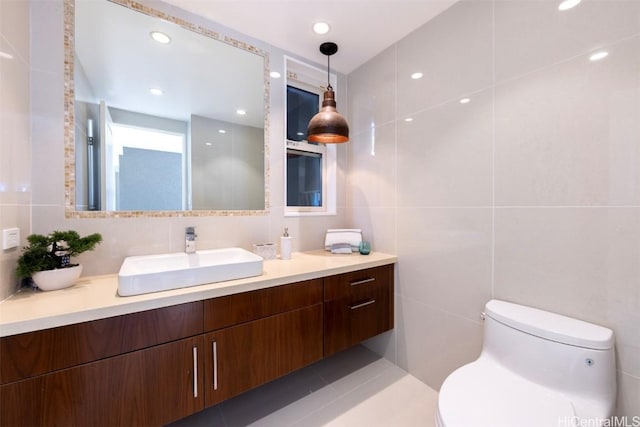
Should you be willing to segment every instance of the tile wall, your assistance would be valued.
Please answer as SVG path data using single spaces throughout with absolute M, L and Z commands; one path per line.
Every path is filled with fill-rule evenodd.
M 31 229 L 31 211 L 30 206 L 32 194 L 31 177 L 30 110 L 30 94 L 29 73 L 31 65 L 29 51 L 29 3 L 18 0 L 1 0 L 0 5 L 0 229 L 19 227 L 22 232 L 22 242 Z M 20 254 L 20 248 L 0 251 L 0 301 L 15 291 L 17 281 L 14 273 L 16 261 Z
M 477 358 L 482 344 L 481 310 L 488 299 L 497 298 L 549 310 L 611 327 L 616 333 L 619 389 L 618 414 L 640 416 L 640 148 L 640 2 L 584 0 L 575 9 L 559 12 L 556 1 L 461 1 L 349 75 L 349 116 L 354 136 L 349 147 L 348 204 L 352 226 L 361 227 L 375 249 L 398 253 L 396 330 L 370 342 L 370 346 L 436 389 L 454 369 Z M 590 54 L 605 49 L 609 56 L 598 62 L 589 61 Z M 423 77 L 414 81 L 410 75 L 422 71 Z
M 283 171 L 284 149 L 284 79 L 271 79 L 270 145 L 270 214 L 262 216 L 238 216 L 151 218 L 70 219 L 64 218 L 63 93 L 63 0 L 35 0 L 31 2 L 32 26 L 32 98 L 33 190 L 33 233 L 47 233 L 56 229 L 75 229 L 82 235 L 95 232 L 102 233 L 104 240 L 93 252 L 83 254 L 77 258 L 84 266 L 83 275 L 93 275 L 117 273 L 125 256 L 180 251 L 184 250 L 184 230 L 186 226 L 197 226 L 198 248 L 203 249 L 236 246 L 251 249 L 253 243 L 276 242 L 286 225 L 293 238 L 293 251 L 316 249 L 323 245 L 325 229 L 344 227 L 345 212 L 344 171 L 346 164 L 346 148 L 340 148 L 338 154 L 338 215 L 332 216 L 298 218 L 284 217 L 284 184 Z M 284 74 L 284 51 L 164 3 L 150 0 L 146 2 L 152 7 L 219 32 L 221 37 L 228 36 L 244 41 L 268 52 L 270 68 Z M 347 82 L 340 79 L 339 84 L 344 90 Z

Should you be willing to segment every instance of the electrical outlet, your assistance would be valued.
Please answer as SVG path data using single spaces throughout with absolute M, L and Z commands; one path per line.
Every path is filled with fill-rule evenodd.
M 8 229 L 2 229 L 2 250 L 6 250 L 18 247 L 20 242 L 20 228 L 10 228 Z

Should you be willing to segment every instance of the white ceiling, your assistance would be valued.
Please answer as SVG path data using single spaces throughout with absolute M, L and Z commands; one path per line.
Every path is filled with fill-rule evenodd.
M 224 25 L 245 34 L 315 62 L 326 64 L 326 58 L 317 50 L 323 41 L 333 41 L 339 45 L 339 52 L 331 58 L 331 68 L 346 75 L 459 0 L 165 0 L 166 2 Z M 312 24 L 318 21 L 325 21 L 331 25 L 330 34 L 320 36 L 313 33 Z

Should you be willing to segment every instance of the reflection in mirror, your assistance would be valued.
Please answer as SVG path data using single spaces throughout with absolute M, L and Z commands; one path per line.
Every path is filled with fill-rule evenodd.
M 262 51 L 232 39 L 219 40 L 216 33 L 129 0 L 75 0 L 66 0 L 68 29 L 76 34 L 66 34 L 67 59 L 73 66 L 67 73 L 67 105 L 66 154 L 75 152 L 75 158 L 67 159 L 67 209 L 74 216 L 102 216 L 98 212 L 139 215 L 163 213 L 183 215 L 193 211 L 206 211 L 193 214 L 244 213 L 264 212 L 268 208 L 266 130 L 268 104 L 267 55 Z

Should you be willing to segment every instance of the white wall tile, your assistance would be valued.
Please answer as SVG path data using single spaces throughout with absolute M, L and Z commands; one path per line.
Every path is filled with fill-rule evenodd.
M 6 46 L 0 49 L 6 53 L 10 53 L 16 57 L 15 59 L 19 60 L 25 63 L 29 63 L 29 3 L 22 0 L 3 0 L 0 4 L 0 39 L 4 39 L 11 47 L 11 52 L 7 52 Z
M 640 402 L 640 378 L 624 374 L 618 372 L 618 390 L 617 413 L 618 417 L 627 417 L 626 421 L 627 425 L 639 424 L 640 420 L 640 413 L 638 409 L 638 402 Z
M 492 214 L 491 209 L 485 208 L 460 209 L 456 208 L 428 208 L 426 209 L 400 209 L 398 213 L 398 262 L 399 278 L 398 291 L 402 296 L 476 321 L 486 303 L 491 297 L 491 259 Z
M 29 116 L 30 107 L 29 98 L 29 64 L 20 58 L 17 51 L 0 35 L 0 51 L 13 55 L 13 59 L 0 58 L 0 204 L 29 204 L 31 196 L 31 172 Z
M 372 126 L 378 126 L 394 121 L 396 112 L 396 49 L 394 45 L 378 55 L 364 66 L 350 73 L 348 77 L 348 108 L 350 131 L 352 136 L 369 131 Z
M 2 257 L 0 260 L 0 301 L 6 299 L 16 291 L 18 287 L 18 280 L 15 273 L 16 264 L 17 258 Z
M 495 1 L 495 63 L 496 81 L 501 81 L 565 60 L 574 56 L 584 54 L 640 32 L 640 3 L 633 0 L 584 0 L 573 9 L 562 11 L 558 10 L 559 1 Z
M 396 124 L 392 122 L 387 124 L 368 129 L 354 136 L 349 143 L 349 166 L 351 171 L 349 175 L 348 186 L 348 195 L 349 205 L 353 207 L 388 207 L 396 205 Z
M 31 64 L 34 70 L 58 74 L 62 74 L 64 70 L 64 61 L 59 61 L 64 55 L 63 51 L 64 45 L 63 35 L 64 25 L 64 13 L 63 2 L 58 0 L 36 0 L 30 2 L 30 12 L 31 24 L 30 28 L 31 46 Z
M 492 2 L 462 0 L 451 7 L 428 23 L 397 43 L 397 111 L 399 118 L 452 99 L 489 87 L 492 83 Z M 415 72 L 423 72 L 423 78 L 414 81 L 410 76 Z
M 394 326 L 394 329 L 376 336 L 367 340 L 362 343 L 365 347 L 389 361 L 397 365 L 397 332 Z M 399 298 L 399 294 L 395 298 L 394 303 L 397 307 L 397 298 Z
M 584 55 L 496 87 L 496 204 L 501 205 L 640 205 L 640 79 L 637 72 L 640 67 L 640 36 L 607 48 L 609 56 L 599 62 L 592 62 Z
M 493 147 L 492 120 L 492 91 L 485 91 L 473 95 L 470 103 L 461 104 L 456 100 L 412 115 L 413 121 L 407 122 L 403 119 L 398 121 L 397 142 L 398 175 L 397 179 L 398 205 L 405 207 L 444 206 L 490 206 L 492 201 L 492 151 Z
M 449 374 L 459 367 L 474 360 L 479 356 L 482 345 L 482 324 L 446 312 L 432 306 L 428 306 L 414 300 L 402 298 L 399 319 L 398 344 L 398 362 L 401 367 L 434 389 L 439 390 L 442 383 Z M 432 302 L 437 305 L 437 300 Z
M 61 75 L 33 70 L 31 74 L 32 98 L 31 130 L 32 134 L 33 190 L 33 204 L 64 205 L 65 184 L 64 179 L 64 122 L 59 118 L 64 116 L 64 88 L 59 84 L 63 81 Z

